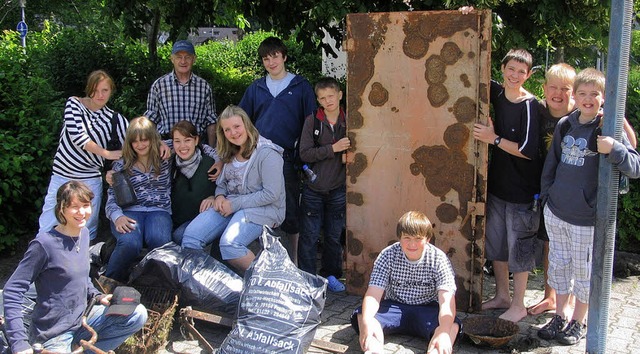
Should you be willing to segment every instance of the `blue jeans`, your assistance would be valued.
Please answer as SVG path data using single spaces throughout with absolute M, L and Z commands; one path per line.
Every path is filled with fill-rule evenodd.
M 345 224 L 346 202 L 346 187 L 342 186 L 326 193 L 322 193 L 314 191 L 305 185 L 302 193 L 301 210 L 301 229 L 298 247 L 298 262 L 299 268 L 312 274 L 316 274 L 316 265 L 317 245 L 322 227 L 324 236 L 322 259 L 322 268 L 319 275 L 326 276 L 332 275 L 338 278 L 342 277 L 342 255 L 341 234 Z
M 60 187 L 65 183 L 74 180 L 53 174 L 51 178 L 50 182 L 39 219 L 39 232 L 47 232 L 52 228 L 59 224 L 55 216 L 55 211 L 57 192 Z M 94 195 L 92 202 L 92 213 L 86 225 L 90 232 L 90 237 L 93 241 L 97 235 L 98 224 L 103 190 L 102 189 L 102 177 L 94 177 L 96 178 L 77 180 L 86 184 L 91 189 Z
M 164 211 L 124 211 L 124 215 L 135 220 L 136 224 L 134 230 L 123 234 L 116 231 L 114 223 L 111 221 L 111 229 L 112 233 L 116 239 L 116 245 L 110 258 L 106 269 L 105 276 L 120 281 L 127 282 L 128 278 L 128 270 L 132 262 L 139 256 L 144 245 L 150 250 L 157 248 L 171 241 L 172 220 L 170 214 Z
M 239 210 L 230 216 L 224 217 L 212 209 L 199 214 L 194 221 L 201 216 L 207 219 L 206 224 L 198 224 L 194 229 L 207 229 L 206 235 L 202 233 L 189 234 L 185 231 L 184 237 L 182 241 L 182 247 L 186 248 L 203 249 L 203 244 L 205 245 L 220 237 L 220 250 L 223 260 L 236 259 L 245 256 L 249 251 L 247 246 L 261 235 L 262 231 L 262 226 L 248 221 L 243 210 Z
M 138 331 L 143 327 L 147 320 L 147 309 L 142 305 L 138 305 L 133 313 L 128 316 L 104 316 L 103 314 L 107 307 L 100 305 L 95 305 L 87 317 L 87 322 L 97 333 L 97 341 L 94 345 L 103 351 L 114 350 L 130 336 Z M 43 345 L 45 349 L 56 352 L 71 352 L 72 346 L 79 345 L 80 339 L 89 340 L 91 336 L 89 332 L 83 327 L 75 331 L 68 331 L 46 341 Z M 85 353 L 94 353 L 91 351 L 85 351 Z
M 199 214 L 189 222 L 182 225 L 174 232 L 174 241 L 182 241 L 179 243 L 183 248 L 196 249 L 201 250 L 223 234 L 231 217 L 224 218 L 212 208 L 210 208 Z M 182 230 L 182 235 L 179 234 Z
M 299 233 L 299 215 L 300 179 L 299 173 L 295 166 L 295 160 L 293 151 L 289 150 L 285 150 L 283 157 L 284 162 L 283 167 L 283 172 L 285 183 L 286 205 L 286 210 L 285 219 L 280 227 L 286 234 L 295 234 Z

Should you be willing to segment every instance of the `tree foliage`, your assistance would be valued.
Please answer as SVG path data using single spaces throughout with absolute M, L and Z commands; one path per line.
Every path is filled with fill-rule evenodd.
M 129 38 L 145 40 L 149 47 L 148 51 L 152 62 L 157 62 L 157 40 L 160 29 L 169 32 L 169 41 L 185 38 L 189 32 L 200 26 L 216 25 L 235 26 L 252 30 L 272 31 L 286 38 L 292 37 L 303 43 L 305 50 L 313 50 L 321 47 L 330 54 L 332 50 L 320 42 L 324 29 L 340 43 L 344 32 L 344 19 L 348 13 L 398 11 L 453 10 L 465 5 L 472 5 L 480 9 L 490 9 L 494 12 L 493 51 L 499 57 L 512 47 L 523 47 L 531 50 L 539 63 L 564 61 L 579 67 L 592 66 L 598 51 L 606 52 L 609 21 L 609 2 L 597 0 L 360 0 L 255 0 L 251 1 L 229 0 L 51 0 L 29 0 L 27 9 L 29 14 L 38 14 L 39 19 L 48 18 L 67 24 L 84 25 L 93 22 L 119 25 Z M 0 22 L 3 28 L 14 28 L 19 18 L 18 0 L 7 0 L 0 10 Z M 97 19 L 111 19 L 111 21 L 97 21 Z

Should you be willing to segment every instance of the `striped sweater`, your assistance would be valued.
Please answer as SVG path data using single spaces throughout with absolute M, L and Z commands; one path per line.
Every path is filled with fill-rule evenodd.
M 130 171 L 129 178 L 132 183 L 138 202 L 134 205 L 126 208 L 127 211 L 165 211 L 171 214 L 171 200 L 170 196 L 171 192 L 171 161 L 163 160 L 161 166 L 161 171 L 160 175 L 156 177 L 152 167 L 151 172 L 143 172 L 134 167 Z M 105 207 L 105 214 L 111 221 L 115 222 L 119 217 L 124 215 L 122 209 L 116 204 L 113 188 L 109 186 L 107 200 Z M 122 171 L 125 164 L 121 158 L 113 163 L 113 171 Z
M 71 97 L 67 100 L 64 112 L 64 122 L 60 135 L 58 148 L 54 157 L 53 174 L 72 179 L 87 179 L 101 176 L 101 171 L 104 165 L 104 157 L 85 151 L 84 147 L 90 140 L 104 148 L 110 139 L 111 131 L 111 118 L 114 111 L 106 106 L 94 112 L 83 106 L 76 97 Z M 117 121 L 117 134 L 122 143 L 129 123 L 122 115 L 118 114 Z

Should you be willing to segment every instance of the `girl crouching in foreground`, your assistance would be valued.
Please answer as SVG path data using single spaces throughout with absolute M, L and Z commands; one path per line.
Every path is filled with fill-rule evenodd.
M 133 312 L 126 316 L 105 316 L 105 311 L 110 302 L 112 295 L 101 294 L 93 285 L 89 277 L 89 232 L 86 225 L 92 213 L 91 202 L 95 195 L 83 182 L 71 181 L 63 184 L 57 191 L 55 214 L 59 224 L 48 231 L 39 232 L 35 239 L 31 241 L 23 258 L 5 286 L 3 294 L 4 299 L 5 327 L 12 353 L 33 353 L 30 343 L 42 343 L 45 349 L 56 352 L 71 352 L 73 346 L 77 345 L 81 339 L 88 340 L 92 335 L 81 326 L 81 321 L 89 300 L 95 297 L 98 303 L 87 316 L 87 323 L 95 329 L 98 335 L 97 347 L 105 351 L 116 349 L 127 337 L 141 329 L 147 319 L 147 312 L 143 305 L 138 305 Z M 31 283 L 35 283 L 37 295 L 29 333 L 25 328 L 22 310 L 23 297 Z

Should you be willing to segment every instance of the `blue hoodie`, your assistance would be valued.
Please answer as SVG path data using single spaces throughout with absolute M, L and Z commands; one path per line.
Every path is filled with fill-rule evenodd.
M 270 93 L 266 83 L 266 77 L 255 80 L 246 90 L 239 106 L 244 109 L 255 125 L 261 135 L 287 150 L 293 150 L 300 136 L 305 118 L 315 110 L 316 106 L 315 94 L 309 82 L 303 77 L 296 75 L 287 87 L 275 97 Z

